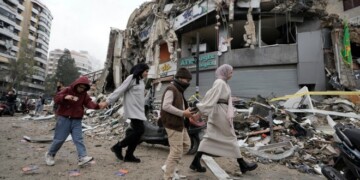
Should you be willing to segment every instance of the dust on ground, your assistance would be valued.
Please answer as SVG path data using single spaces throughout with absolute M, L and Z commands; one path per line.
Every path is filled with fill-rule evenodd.
M 77 155 L 75 147 L 71 141 L 65 142 L 55 158 L 56 162 L 55 166 L 47 166 L 44 160 L 44 156 L 49 147 L 50 143 L 33 143 L 24 141 L 22 136 L 37 137 L 52 136 L 54 131 L 50 130 L 55 126 L 55 119 L 42 121 L 22 120 L 22 114 L 17 114 L 13 117 L 0 116 L 0 131 L 1 135 L 0 142 L 0 179 L 90 179 L 119 179 L 140 180 L 144 179 L 155 180 L 162 179 L 163 174 L 161 167 L 164 163 L 167 157 L 169 149 L 167 147 L 159 145 L 151 145 L 144 143 L 138 146 L 135 155 L 141 159 L 141 163 L 129 163 L 117 160 L 114 154 L 110 151 L 110 147 L 117 141 L 113 140 L 98 139 L 87 136 L 84 136 L 87 149 L 88 155 L 95 158 L 94 162 L 80 169 L 77 164 Z M 323 176 L 317 175 L 305 174 L 276 163 L 269 164 L 260 164 L 256 170 L 249 172 L 240 176 L 241 179 L 273 179 L 302 179 L 306 180 L 317 179 L 324 179 Z M 193 158 L 193 155 L 184 155 L 183 159 L 179 167 L 179 174 L 187 176 L 185 179 L 210 179 L 208 180 L 217 179 L 207 167 L 207 173 L 197 173 L 192 171 L 188 168 Z M 227 158 L 214 158 L 217 163 L 231 176 L 238 176 L 239 168 L 235 159 Z M 21 170 L 25 167 L 35 167 L 36 170 L 25 173 Z M 126 170 L 129 172 L 122 177 L 115 173 L 122 169 Z M 75 178 L 70 175 L 75 175 L 73 169 L 81 174 Z

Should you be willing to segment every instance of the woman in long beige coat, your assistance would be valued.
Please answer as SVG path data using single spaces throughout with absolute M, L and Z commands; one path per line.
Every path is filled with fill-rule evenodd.
M 233 126 L 234 108 L 233 110 L 231 95 L 231 90 L 227 82 L 232 77 L 233 67 L 227 64 L 223 64 L 216 71 L 216 75 L 217 79 L 215 80 L 211 89 L 207 91 L 205 96 L 197 106 L 202 115 L 208 116 L 207 130 L 200 144 L 199 149 L 193 161 L 190 166 L 191 169 L 200 172 L 206 172 L 206 168 L 200 165 L 200 160 L 203 153 L 215 156 L 228 157 L 236 158 L 239 164 L 242 173 L 256 169 L 258 164 L 254 163 L 248 163 L 242 158 L 239 147 L 237 144 L 237 138 Z

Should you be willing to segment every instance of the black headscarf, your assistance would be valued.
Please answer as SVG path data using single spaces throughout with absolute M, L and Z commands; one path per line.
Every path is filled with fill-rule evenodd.
M 136 65 L 131 68 L 130 73 L 133 74 L 133 78 L 137 79 L 136 80 L 136 84 L 139 84 L 139 80 L 143 78 L 142 75 L 143 72 L 149 69 L 149 66 L 148 65 L 143 63 L 140 63 Z
M 184 93 L 184 92 L 190 85 L 190 83 L 183 82 L 176 78 L 173 80 L 173 82 L 174 84 L 177 89 L 182 93 Z

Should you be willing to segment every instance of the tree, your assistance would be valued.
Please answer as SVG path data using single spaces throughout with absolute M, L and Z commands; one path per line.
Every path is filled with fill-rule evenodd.
M 56 71 L 54 80 L 57 81 L 59 80 L 65 82 L 63 83 L 67 86 L 69 85 L 80 76 L 80 74 L 75 64 L 75 60 L 71 57 L 70 51 L 67 49 L 65 49 L 63 54 L 58 61 L 57 69 Z
M 33 46 L 29 45 L 28 44 L 28 40 L 24 38 L 23 38 L 20 45 L 18 58 L 17 59 L 11 58 L 13 59 L 9 59 L 8 69 L 0 74 L 3 77 L 7 76 L 8 78 L 9 76 L 9 82 L 8 89 L 13 88 L 17 89 L 21 87 L 21 82 L 25 82 L 32 77 L 32 76 L 35 72 L 34 67 L 33 69 L 34 63 L 34 56 L 35 52 Z
M 57 82 L 54 75 L 50 76 L 48 76 L 46 77 L 44 85 L 45 89 L 45 95 L 43 96 L 50 97 L 51 97 L 55 95 L 56 91 L 56 82 Z

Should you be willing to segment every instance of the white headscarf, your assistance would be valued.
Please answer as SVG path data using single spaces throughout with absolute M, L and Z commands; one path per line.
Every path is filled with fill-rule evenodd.
M 216 77 L 219 79 L 223 79 L 224 81 L 228 81 L 226 80 L 230 77 L 230 73 L 233 71 L 233 67 L 231 65 L 227 64 L 224 64 L 219 67 L 217 69 L 215 73 L 216 73 Z
M 216 77 L 225 81 L 226 82 L 231 77 L 230 75 L 233 70 L 233 67 L 231 65 L 227 64 L 224 64 L 217 68 L 216 72 Z M 230 93 L 228 101 L 227 119 L 229 120 L 231 126 L 233 125 L 232 123 L 234 116 L 234 110 L 232 102 L 231 91 L 230 89 Z

